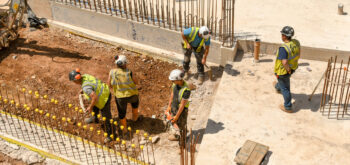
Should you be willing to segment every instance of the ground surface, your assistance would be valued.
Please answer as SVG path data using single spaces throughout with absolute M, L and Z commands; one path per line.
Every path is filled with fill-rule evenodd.
M 25 165 L 25 163 L 14 159 L 4 154 L 0 153 L 0 164 L 3 165 Z
M 295 37 L 301 41 L 301 45 L 318 48 L 335 49 L 347 51 L 350 51 L 350 46 L 348 40 L 350 34 L 347 32 L 350 25 L 350 1 L 342 0 L 325 0 L 321 1 L 315 0 L 310 0 L 306 1 L 302 0 L 287 1 L 271 0 L 253 0 L 249 1 L 243 0 L 235 0 L 235 33 L 246 32 L 256 33 L 260 39 L 265 42 L 280 43 L 281 41 L 280 31 L 282 27 L 288 25 L 294 27 L 295 31 Z M 338 7 L 339 2 L 344 4 L 344 12 L 347 12 L 347 15 L 337 15 Z
M 274 63 L 273 56 L 266 56 L 262 58 L 260 63 L 254 65 L 252 54 L 246 54 L 243 56 L 238 56 L 239 61 L 226 66 L 220 84 L 218 88 L 208 121 L 208 125 L 197 158 L 197 164 L 234 164 L 235 153 L 243 144 L 248 139 L 264 144 L 270 147 L 269 165 L 310 165 L 325 164 L 342 165 L 350 163 L 350 139 L 348 135 L 350 129 L 349 122 L 349 113 L 344 120 L 329 119 L 321 114 L 319 110 L 321 96 L 323 83 L 321 83 L 311 102 L 307 100 L 312 91 L 322 75 L 328 63 L 308 60 L 300 60 L 300 66 L 291 79 L 291 87 L 293 100 L 294 112 L 290 114 L 282 111 L 277 106 L 283 102 L 282 96 L 274 91 L 272 84 L 275 79 L 273 75 L 273 69 Z
M 41 95 L 48 94 L 49 98 L 54 98 L 59 100 L 60 104 L 66 104 L 71 103 L 77 106 L 79 86 L 68 81 L 68 73 L 73 69 L 80 68 L 81 72 L 91 74 L 105 82 L 107 81 L 109 70 L 114 67 L 113 60 L 114 55 L 119 54 L 123 54 L 127 56 L 129 62 L 128 66 L 140 80 L 139 91 L 140 89 L 140 113 L 145 116 L 143 121 L 133 125 L 133 129 L 140 129 L 142 133 L 147 131 L 151 136 L 160 135 L 160 140 L 155 146 L 156 158 L 156 162 L 160 164 L 169 164 L 169 162 L 175 162 L 172 164 L 178 164 L 179 159 L 177 142 L 170 142 L 167 140 L 168 134 L 164 129 L 165 128 L 161 120 L 164 109 L 167 105 L 168 101 L 169 91 L 171 83 L 168 79 L 169 72 L 175 68 L 180 68 L 176 65 L 108 45 L 71 35 L 69 33 L 56 29 L 51 28 L 42 30 L 32 31 L 25 29 L 21 32 L 21 37 L 13 43 L 10 48 L 2 50 L 0 58 L 0 84 L 7 87 L 20 88 L 24 87 L 33 90 L 38 90 Z M 189 128 L 193 128 L 195 132 L 203 134 L 215 91 L 221 78 L 223 69 L 219 67 L 212 66 L 214 77 L 213 81 L 206 80 L 204 84 L 199 86 L 196 79 L 193 76 L 189 81 L 198 87 L 192 92 L 191 103 L 188 122 Z M 76 117 L 75 112 L 67 110 L 67 107 L 60 106 L 63 110 L 56 115 Z M 117 112 L 114 101 L 112 99 L 112 111 L 114 118 L 117 118 Z M 77 134 L 79 129 L 65 128 L 66 131 Z M 77 117 L 77 122 L 82 121 L 82 117 Z M 129 109 L 127 116 L 130 119 L 131 113 Z M 35 117 L 29 114 L 25 115 L 30 118 Z M 93 141 L 99 142 L 98 138 L 93 138 Z M 195 66 L 190 69 L 195 73 Z M 39 117 L 34 120 L 40 123 Z

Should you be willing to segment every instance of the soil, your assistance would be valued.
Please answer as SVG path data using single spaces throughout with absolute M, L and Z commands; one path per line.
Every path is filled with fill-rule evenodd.
M 127 66 L 140 81 L 138 87 L 140 95 L 140 114 L 144 115 L 144 121 L 132 125 L 133 129 L 141 129 L 150 134 L 156 134 L 165 130 L 160 119 L 163 113 L 163 108 L 167 103 L 171 82 L 167 79 L 171 69 L 178 68 L 173 64 L 125 50 L 121 48 L 71 35 L 64 31 L 58 29 L 46 28 L 41 30 L 31 31 L 28 29 L 23 29 L 20 33 L 22 36 L 12 43 L 10 48 L 2 50 L 0 61 L 0 82 L 3 87 L 2 95 L 4 95 L 4 88 L 9 89 L 9 97 L 12 97 L 11 92 L 13 89 L 16 97 L 18 95 L 14 89 L 26 88 L 28 93 L 29 90 L 38 91 L 41 96 L 48 95 L 48 101 L 53 98 L 58 100 L 58 105 L 48 104 L 44 99 L 39 99 L 44 110 L 44 112 L 56 115 L 58 119 L 71 116 L 73 123 L 82 122 L 83 116 L 73 111 L 74 106 L 79 106 L 78 101 L 78 94 L 81 88 L 68 80 L 68 73 L 75 68 L 80 68 L 82 74 L 86 73 L 94 76 L 106 83 L 110 69 L 115 68 L 114 59 L 114 55 L 126 55 L 129 61 Z M 76 125 L 68 127 L 64 127 L 57 122 L 47 121 L 46 124 L 62 128 L 71 133 L 82 135 L 81 129 L 75 129 Z M 118 115 L 113 98 L 111 102 L 113 118 L 117 118 Z M 35 115 L 29 112 L 17 111 L 28 118 L 35 118 Z M 131 107 L 128 107 L 127 119 L 131 119 Z M 27 102 L 33 98 L 27 93 L 26 97 Z M 68 108 L 67 104 L 73 104 L 73 108 Z M 24 99 L 23 94 L 21 94 L 22 103 Z M 39 117 L 34 120 L 37 121 Z
M 16 160 L 0 152 L 0 165 L 25 165 L 27 164 L 21 161 Z
M 83 121 L 87 114 L 81 114 L 74 110 L 76 107 L 80 107 L 78 101 L 78 94 L 81 87 L 68 80 L 68 73 L 75 68 L 80 68 L 82 74 L 86 73 L 94 76 L 104 82 L 107 81 L 109 71 L 116 66 L 113 62 L 115 55 L 126 55 L 128 59 L 128 67 L 141 82 L 138 86 L 140 94 L 140 114 L 144 115 L 143 121 L 134 123 L 128 120 L 128 124 L 132 127 L 133 131 L 139 129 L 142 135 L 145 132 L 152 136 L 159 135 L 160 141 L 154 145 L 155 149 L 156 162 L 159 164 L 173 164 L 179 160 L 179 155 L 175 154 L 178 150 L 178 142 L 171 142 L 167 140 L 168 135 L 162 120 L 164 111 L 167 106 L 171 83 L 168 79 L 169 71 L 180 67 L 172 63 L 166 62 L 133 52 L 125 50 L 123 48 L 79 37 L 62 30 L 54 28 L 47 28 L 40 30 L 32 31 L 29 29 L 23 29 L 20 33 L 20 38 L 13 42 L 10 47 L 1 51 L 0 62 L 0 80 L 2 95 L 5 96 L 5 89 L 8 89 L 9 93 L 7 97 L 11 99 L 13 95 L 17 98 L 19 92 L 20 98 L 19 103 L 23 106 L 25 98 L 28 105 L 35 108 L 39 101 L 39 109 L 43 109 L 44 113 L 49 113 L 57 116 L 57 120 L 63 117 L 70 117 L 73 123 L 66 125 L 61 122 L 50 120 L 40 120 L 44 117 L 33 111 L 24 111 L 21 109 L 9 108 L 12 113 L 29 118 L 39 123 L 51 126 L 79 136 L 87 138 L 98 143 L 102 143 L 103 135 L 91 134 L 87 133 L 84 129 L 78 128 L 77 123 Z M 215 92 L 222 75 L 223 68 L 211 66 L 214 77 L 213 81 L 206 79 L 203 85 L 199 85 L 193 76 L 189 81 L 198 87 L 192 92 L 190 110 L 188 120 L 188 128 L 193 128 L 195 134 L 200 133 L 200 141 L 204 133 Z M 111 109 L 113 118 L 118 122 L 118 113 L 115 105 L 114 98 L 111 99 Z M 31 97 L 34 95 L 27 94 L 29 90 L 38 91 L 41 98 L 37 100 Z M 127 119 L 131 119 L 131 108 L 129 105 L 127 113 Z M 104 130 L 104 127 L 97 124 L 91 124 L 97 129 Z M 59 101 L 57 105 L 50 103 L 51 98 Z M 22 88 L 26 88 L 25 97 L 21 90 Z M 196 67 L 192 67 L 191 70 L 194 74 Z M 43 95 L 48 95 L 48 99 L 43 99 Z M 114 146 L 115 142 L 111 142 L 109 146 Z M 67 104 L 74 104 L 70 109 Z M 133 133 L 134 141 L 137 136 Z

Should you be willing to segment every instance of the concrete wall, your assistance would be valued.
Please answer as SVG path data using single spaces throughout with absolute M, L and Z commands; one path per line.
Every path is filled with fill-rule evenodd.
M 332 50 L 333 49 L 314 48 L 305 46 L 301 46 L 301 58 L 304 59 L 314 60 L 323 61 L 327 61 L 332 57 L 338 56 L 338 62 L 342 61 L 340 60 L 348 61 L 350 54 L 350 52 L 346 51 Z M 260 53 L 265 54 L 274 55 L 276 54 L 276 50 L 278 49 L 282 42 L 280 43 L 275 43 L 261 42 Z M 248 40 L 239 40 L 237 46 L 238 50 L 242 50 L 244 52 L 254 52 L 254 41 Z
M 145 47 L 150 47 L 148 54 L 152 55 L 169 56 L 176 54 L 178 59 L 182 58 L 181 37 L 180 32 L 162 28 L 156 26 L 138 22 L 119 17 L 112 16 L 71 6 L 60 4 L 47 0 L 30 0 L 29 3 L 31 7 L 38 16 L 47 18 L 56 22 L 65 24 L 68 26 L 61 26 L 62 28 L 66 28 L 70 25 L 95 32 L 106 34 L 105 38 L 99 37 L 99 39 L 108 41 L 111 37 L 115 38 L 113 44 L 118 43 L 118 37 L 119 39 L 119 45 L 136 51 L 143 52 L 148 48 Z M 233 61 L 235 57 L 237 49 L 242 50 L 245 52 L 252 52 L 254 48 L 254 43 L 250 40 L 239 40 L 234 48 L 227 48 L 221 47 L 221 43 L 213 40 L 212 39 L 208 61 L 216 64 L 225 65 L 227 61 Z M 350 52 L 327 49 L 307 47 L 302 46 L 302 58 L 306 59 L 327 61 L 332 56 L 337 55 L 339 59 L 345 60 L 349 57 Z M 274 55 L 280 43 L 261 42 L 261 53 L 266 54 Z M 77 33 L 80 30 L 76 30 Z
M 182 40 L 181 36 L 181 32 L 162 28 L 156 26 L 138 22 L 119 17 L 112 16 L 71 6 L 56 3 L 46 0 L 32 0 L 30 4 L 34 11 L 40 17 L 45 17 L 57 22 L 59 22 L 102 33 L 112 36 L 157 48 L 162 49 L 179 54 L 183 54 L 181 44 Z M 208 57 L 208 62 L 225 65 L 225 58 L 233 59 L 234 54 L 232 49 L 227 49 L 221 47 L 221 43 L 213 40 L 211 42 L 210 51 Z M 225 49 L 225 57 L 223 58 L 222 57 L 221 49 Z

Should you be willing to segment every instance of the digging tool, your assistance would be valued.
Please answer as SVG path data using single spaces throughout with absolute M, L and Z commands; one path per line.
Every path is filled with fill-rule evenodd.
M 212 80 L 213 80 L 213 77 L 211 68 L 209 67 L 205 64 L 206 65 L 204 65 L 208 72 L 209 79 Z
M 315 87 L 312 93 L 308 99 L 308 101 L 312 101 L 311 100 L 316 90 L 321 82 L 325 75 L 327 70 L 322 74 L 322 76 Z

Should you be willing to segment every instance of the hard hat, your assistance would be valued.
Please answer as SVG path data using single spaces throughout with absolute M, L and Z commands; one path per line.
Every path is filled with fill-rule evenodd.
M 72 71 L 69 73 L 69 80 L 71 81 L 75 81 L 81 79 L 80 69 L 76 69 Z
M 201 28 L 200 26 L 199 33 L 204 37 L 202 38 L 207 39 L 211 36 L 210 35 L 208 27 L 204 26 L 202 26 Z
M 169 77 L 169 80 L 173 81 L 178 80 L 182 80 L 184 77 L 184 72 L 182 70 L 176 69 L 174 70 L 172 70 Z
M 281 30 L 281 34 L 286 35 L 284 36 L 290 37 L 294 36 L 294 29 L 293 28 L 289 26 L 287 26 L 283 27 L 283 29 Z
M 126 56 L 122 55 L 115 57 L 116 61 L 115 59 L 115 64 L 120 67 L 125 65 L 127 63 L 127 59 Z

